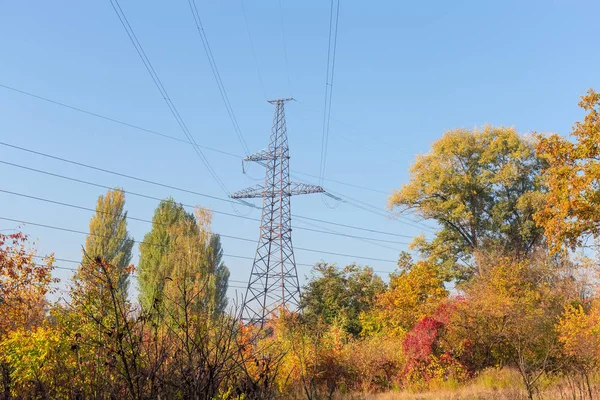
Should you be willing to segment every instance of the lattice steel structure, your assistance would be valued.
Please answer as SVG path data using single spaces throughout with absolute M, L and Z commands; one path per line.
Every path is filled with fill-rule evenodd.
M 276 106 L 269 146 L 264 150 L 244 158 L 244 162 L 253 161 L 266 166 L 266 170 L 264 183 L 234 193 L 231 197 L 237 199 L 262 198 L 263 202 L 260 235 L 252 269 L 242 306 L 241 320 L 262 326 L 269 315 L 283 308 L 294 309 L 299 306 L 300 290 L 292 243 L 292 236 L 290 198 L 294 195 L 325 192 L 321 186 L 290 182 L 289 173 L 289 152 L 284 109 L 284 104 L 293 99 L 280 99 L 268 102 Z

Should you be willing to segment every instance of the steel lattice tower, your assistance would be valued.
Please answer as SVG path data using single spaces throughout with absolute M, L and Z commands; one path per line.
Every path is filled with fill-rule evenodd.
M 299 307 L 300 290 L 291 237 L 292 230 L 291 223 L 290 197 L 294 195 L 324 192 L 321 186 L 290 182 L 289 171 L 289 152 L 284 109 L 284 104 L 293 99 L 279 99 L 268 102 L 276 106 L 269 146 L 264 150 L 244 158 L 244 162 L 253 161 L 266 166 L 266 170 L 264 183 L 234 193 L 231 197 L 237 199 L 262 198 L 263 202 L 260 235 L 252 269 L 242 306 L 241 319 L 246 322 L 263 325 L 266 317 L 281 308 L 292 309 Z

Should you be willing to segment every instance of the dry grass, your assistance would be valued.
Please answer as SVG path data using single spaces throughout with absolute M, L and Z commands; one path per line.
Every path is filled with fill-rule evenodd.
M 420 393 L 404 391 L 400 392 L 390 392 L 379 394 L 371 394 L 359 397 L 352 397 L 367 400 L 524 400 L 528 398 L 519 376 L 516 371 L 506 370 L 490 370 L 482 374 L 477 378 L 464 386 L 453 389 L 441 389 Z M 560 379 L 560 380 L 541 382 L 542 389 L 534 398 L 542 400 L 556 400 L 589 399 L 587 393 L 581 383 L 575 379 Z M 596 379 L 593 389 L 593 398 L 600 398 L 600 386 Z

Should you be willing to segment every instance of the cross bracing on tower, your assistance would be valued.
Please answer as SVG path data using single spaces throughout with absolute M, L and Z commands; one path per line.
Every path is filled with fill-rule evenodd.
M 241 319 L 246 322 L 262 326 L 269 315 L 283 309 L 293 310 L 299 308 L 300 296 L 300 289 L 292 243 L 292 235 L 290 201 L 291 196 L 295 195 L 325 192 L 322 187 L 308 184 L 290 182 L 289 171 L 289 152 L 285 118 L 284 104 L 293 99 L 279 99 L 268 102 L 276 106 L 270 140 L 268 148 L 244 158 L 245 162 L 251 161 L 261 163 L 266 162 L 265 183 L 234 193 L 231 197 L 236 199 L 263 198 L 263 203 L 259 241 L 242 306 Z

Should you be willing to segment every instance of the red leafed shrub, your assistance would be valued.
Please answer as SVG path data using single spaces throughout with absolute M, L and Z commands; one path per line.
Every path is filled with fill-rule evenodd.
M 403 374 L 405 382 L 410 385 L 423 385 L 430 384 L 433 380 L 444 381 L 449 379 L 462 380 L 467 377 L 468 371 L 449 351 L 442 351 L 439 345 L 439 341 L 445 329 L 447 329 L 449 320 L 452 313 L 456 308 L 455 303 L 447 302 L 441 305 L 433 315 L 423 317 L 407 334 L 403 342 L 403 350 L 407 358 Z

